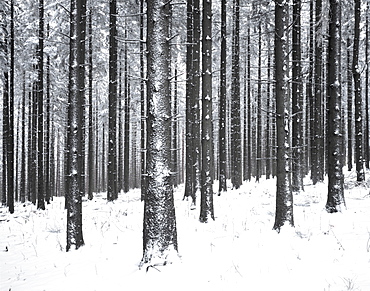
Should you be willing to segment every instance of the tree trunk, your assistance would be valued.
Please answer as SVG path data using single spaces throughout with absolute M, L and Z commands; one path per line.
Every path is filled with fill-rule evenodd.
M 288 5 L 286 1 L 278 0 L 275 5 L 275 67 L 276 89 L 276 117 L 277 139 L 277 173 L 276 210 L 274 228 L 278 233 L 286 223 L 294 227 L 293 212 L 293 199 L 291 185 L 290 144 L 289 107 L 287 57 L 288 52 L 287 41 L 287 35 Z
M 293 79 L 292 87 L 292 112 L 293 116 L 292 127 L 292 155 L 293 159 L 292 164 L 292 191 L 298 192 L 303 190 L 303 169 L 302 171 L 303 163 L 302 155 L 303 141 L 303 90 L 302 79 L 301 56 L 301 0 L 293 0 L 293 14 L 292 51 L 292 81 Z
M 248 168 L 246 181 L 250 181 L 252 176 L 252 106 L 251 85 L 251 49 L 250 28 L 250 24 L 251 26 L 250 22 L 248 25 L 247 32 L 247 100 L 248 106 L 247 113 L 248 125 L 247 136 L 248 144 L 247 148 L 248 150 L 247 154 L 247 158 Z
M 327 140 L 328 160 L 328 196 L 326 206 L 326 210 L 330 213 L 337 212 L 342 204 L 344 204 L 344 197 L 342 165 L 342 140 L 343 138 L 341 122 L 341 88 L 340 84 L 341 78 L 341 67 L 340 63 L 341 59 L 341 17 L 340 3 L 335 0 L 330 0 L 329 19 L 328 69 L 327 73 L 328 87 L 327 91 L 328 95 L 328 125 L 328 136 Z
M 169 39 L 168 34 L 169 22 L 168 17 L 169 3 L 162 0 L 154 0 L 147 3 L 147 15 L 148 19 L 147 26 L 147 46 L 148 50 L 147 67 L 148 81 L 147 85 L 148 107 L 147 169 L 148 173 L 148 187 L 144 202 L 143 247 L 143 256 L 141 264 L 166 264 L 171 258 L 171 254 L 177 253 L 177 237 L 173 190 L 171 183 L 170 152 L 171 142 L 171 114 L 169 84 L 168 59 Z
M 26 117 L 25 113 L 26 101 L 26 73 L 27 72 L 23 71 L 23 75 L 22 100 L 22 118 L 21 116 L 22 124 L 22 139 L 21 160 L 21 166 L 20 187 L 20 199 L 21 203 L 25 203 L 26 185 L 26 133 L 26 123 L 25 119 Z
M 226 192 L 227 188 L 226 182 L 227 162 L 226 134 L 226 101 L 227 103 L 226 94 L 227 87 L 226 80 L 226 24 L 226 0 L 221 0 L 221 36 L 220 75 L 220 89 L 219 112 L 219 196 L 222 192 Z
M 258 27 L 258 65 L 257 72 L 257 100 L 257 140 L 256 167 L 256 182 L 258 182 L 262 174 L 262 117 L 262 67 L 262 37 L 261 20 L 259 20 Z
M 354 36 L 353 55 L 352 72 L 354 81 L 355 93 L 355 143 L 356 165 L 357 181 L 361 182 L 365 180 L 364 162 L 363 151 L 363 128 L 362 109 L 361 82 L 361 77 L 359 65 L 359 53 L 360 31 L 361 9 L 361 0 L 355 0 L 355 19 Z
M 193 151 L 193 139 L 192 135 L 193 133 L 194 119 L 192 107 L 193 81 L 193 0 L 187 0 L 187 37 L 186 60 L 186 122 L 186 171 L 185 190 L 184 197 L 191 197 L 194 205 L 196 201 L 196 193 L 194 169 L 194 165 L 195 161 L 192 159 L 194 158 Z
M 240 5 L 239 0 L 234 0 L 233 4 L 234 6 L 234 16 L 233 23 L 234 21 L 232 44 L 232 66 L 231 89 L 231 151 L 231 164 L 232 168 L 231 175 L 231 180 L 233 188 L 237 189 L 241 187 L 242 181 L 242 158 L 241 135 L 241 127 L 240 100 L 240 61 L 239 57 L 240 51 L 240 47 L 239 43 L 240 37 Z
M 125 75 L 125 87 L 124 92 L 125 92 L 124 96 L 125 100 L 125 114 L 124 133 L 125 131 L 124 140 L 124 184 L 123 189 L 126 194 L 130 188 L 130 175 L 131 177 L 130 170 L 130 97 L 128 88 L 129 84 L 128 69 L 127 48 L 127 44 L 125 44 L 125 48 L 124 55 L 125 63 L 124 67 Z M 127 26 L 125 29 L 125 38 L 127 38 Z
M 366 168 L 369 169 L 370 163 L 370 147 L 369 142 L 370 136 L 369 113 L 370 109 L 369 104 L 369 76 L 370 66 L 368 54 L 370 53 L 369 48 L 369 41 L 370 43 L 369 34 L 369 22 L 370 6 L 369 2 L 367 2 L 366 13 L 366 22 L 365 27 L 366 25 L 365 31 L 366 29 L 365 42 L 365 62 L 366 66 L 365 79 L 365 110 L 366 114 L 365 129 L 365 150 Z
M 110 6 L 109 39 L 109 124 L 108 161 L 107 170 L 108 168 L 107 185 L 107 200 L 112 201 L 118 198 L 117 187 L 117 133 L 116 129 L 117 121 L 117 61 L 117 53 L 118 50 L 117 45 L 117 5 L 116 0 L 110 0 Z
M 347 108 L 348 128 L 347 130 L 348 142 L 347 157 L 348 171 L 351 171 L 353 166 L 353 159 L 352 161 L 353 155 L 353 130 L 352 132 L 353 126 L 353 116 L 352 109 L 353 105 L 352 92 L 352 70 L 350 61 L 351 59 L 351 55 L 350 48 L 351 46 L 350 39 L 348 36 L 347 41 Z
M 145 82 L 144 77 L 145 79 L 144 66 L 144 31 L 144 0 L 140 0 L 140 42 L 139 46 L 140 54 L 140 92 L 141 114 L 141 138 L 140 136 L 141 142 L 141 200 L 143 201 L 145 198 L 147 186 L 146 163 L 146 109 L 145 86 Z
M 92 85 L 93 87 L 93 50 L 92 43 L 93 39 L 92 22 L 92 5 L 90 5 L 88 23 L 88 31 L 89 38 L 88 57 L 89 58 L 88 65 L 88 94 L 89 100 L 88 104 L 89 112 L 89 123 L 88 127 L 89 131 L 88 140 L 88 155 L 87 159 L 88 170 L 87 168 L 88 174 L 88 199 L 91 200 L 93 199 L 93 192 L 94 178 L 97 179 L 97 176 L 94 177 L 94 157 L 93 142 L 94 138 L 93 127 L 93 104 L 92 100 L 93 90 Z
M 211 0 L 203 0 L 202 35 L 202 156 L 201 179 L 201 198 L 200 221 L 203 222 L 207 222 L 211 219 L 214 220 L 213 200 L 213 181 L 211 175 L 211 169 L 213 156 L 212 153 L 212 138 L 213 134 L 212 127 L 212 4 Z
M 80 119 L 81 109 L 81 99 L 84 95 L 84 74 L 85 52 L 85 40 L 83 39 L 86 19 L 84 13 L 86 4 L 84 0 L 71 0 L 70 43 L 70 73 L 68 112 L 67 150 L 67 180 L 66 195 L 67 217 L 67 243 L 66 250 L 69 251 L 73 245 L 77 249 L 84 244 L 82 229 L 82 191 L 83 189 L 81 176 L 82 172 L 81 154 L 82 150 L 82 123 Z

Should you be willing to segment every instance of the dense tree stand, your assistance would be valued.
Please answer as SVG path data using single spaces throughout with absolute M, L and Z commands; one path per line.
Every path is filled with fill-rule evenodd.
M 148 79 L 147 88 L 148 104 L 147 159 L 148 186 L 144 202 L 143 245 L 143 256 L 141 265 L 166 264 L 171 262 L 171 256 L 177 253 L 177 238 L 175 212 L 173 193 L 173 188 L 171 184 L 171 169 L 170 160 L 171 138 L 171 107 L 169 87 L 169 69 L 168 62 L 169 42 L 168 35 L 169 21 L 168 17 L 169 13 L 169 2 L 161 0 L 148 1 L 148 25 L 147 29 L 148 41 L 148 60 L 147 65 Z

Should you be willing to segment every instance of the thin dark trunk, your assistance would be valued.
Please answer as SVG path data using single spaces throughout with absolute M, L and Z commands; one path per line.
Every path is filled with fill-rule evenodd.
M 248 168 L 246 181 L 250 181 L 252 176 L 252 106 L 251 85 L 251 45 L 250 30 L 250 26 L 251 24 L 248 25 L 247 34 L 247 102 L 248 106 L 247 113 L 248 124 L 247 135 L 248 144 L 247 149 L 248 149 L 247 154 L 247 160 Z
M 256 168 L 256 182 L 258 182 L 262 174 L 262 117 L 262 33 L 261 22 L 259 22 L 258 27 L 258 60 L 257 77 L 258 81 L 257 86 L 257 138 L 257 142 L 256 163 L 257 161 Z
M 352 72 L 354 81 L 355 105 L 355 156 L 356 169 L 357 177 L 357 181 L 361 182 L 365 180 L 364 162 L 363 149 L 363 124 L 362 109 L 361 82 L 361 76 L 359 64 L 359 54 L 360 32 L 361 10 L 361 0 L 355 0 L 355 19 L 354 36 L 353 55 Z
M 21 160 L 21 167 L 20 186 L 20 200 L 23 204 L 25 202 L 26 186 L 26 123 L 25 118 L 26 118 L 25 114 L 26 100 L 26 73 L 27 72 L 23 71 L 23 78 L 22 83 L 23 81 L 22 92 L 22 118 L 21 116 L 22 124 L 22 139 Z
M 293 21 L 292 44 L 292 61 L 293 65 L 292 70 L 292 114 L 293 114 L 292 131 L 292 191 L 298 192 L 303 190 L 303 169 L 302 171 L 303 163 L 302 155 L 303 141 L 303 90 L 302 79 L 301 56 L 301 0 L 293 0 Z
M 89 11 L 88 32 L 89 39 L 88 56 L 88 96 L 89 100 L 88 104 L 89 112 L 89 123 L 88 127 L 89 131 L 88 140 L 88 155 L 87 159 L 88 171 L 88 199 L 91 200 L 93 199 L 93 191 L 94 179 L 95 177 L 96 180 L 97 176 L 94 177 L 94 157 L 93 142 L 94 137 L 93 128 L 93 103 L 92 99 L 93 91 L 93 55 L 92 57 L 93 52 L 93 48 L 92 43 L 93 39 L 92 22 L 92 4 Z
M 226 86 L 227 86 L 226 81 L 226 24 L 226 0 L 221 0 L 221 36 L 220 75 L 220 89 L 219 112 L 219 195 L 227 190 L 226 180 L 227 162 L 226 136 Z
M 124 138 L 124 185 L 123 189 L 126 194 L 129 190 L 130 186 L 130 162 L 129 164 L 130 158 L 130 96 L 128 90 L 129 83 L 128 70 L 127 48 L 127 44 L 125 44 L 125 48 L 124 57 L 125 63 L 124 67 L 125 75 L 125 87 L 124 92 L 125 92 L 124 96 L 125 100 L 125 118 L 124 129 L 125 133 Z M 127 36 L 127 26 L 125 29 L 125 39 Z
M 347 41 L 347 108 L 348 128 L 347 133 L 348 139 L 347 160 L 348 167 L 348 171 L 351 171 L 353 166 L 353 142 L 352 144 L 353 138 L 353 116 L 352 109 L 353 105 L 352 92 L 352 77 L 351 58 L 350 46 L 351 47 L 350 39 L 348 36 Z

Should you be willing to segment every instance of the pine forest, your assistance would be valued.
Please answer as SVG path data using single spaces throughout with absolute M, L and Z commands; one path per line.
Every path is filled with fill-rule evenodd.
M 370 0 L 92 0 L 1 0 L 0 6 L 0 290 L 198 290 L 370 290 L 370 106 Z

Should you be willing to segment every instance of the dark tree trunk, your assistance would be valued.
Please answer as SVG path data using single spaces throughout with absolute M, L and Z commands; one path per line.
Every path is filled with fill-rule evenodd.
M 186 60 L 186 126 L 186 171 L 185 190 L 184 197 L 191 197 L 194 205 L 196 201 L 196 193 L 194 169 L 194 165 L 195 161 L 192 159 L 194 158 L 193 151 L 193 133 L 194 119 L 192 107 L 193 81 L 193 0 L 187 0 L 187 37 Z
M 292 70 L 292 112 L 293 116 L 292 127 L 292 158 L 293 156 L 292 165 L 292 191 L 298 192 L 303 190 L 303 169 L 302 171 L 303 163 L 302 155 L 303 141 L 303 90 L 302 79 L 301 56 L 301 0 L 293 0 L 293 21 L 292 44 L 292 61 L 293 65 Z
M 328 96 L 328 121 L 328 136 L 327 140 L 328 160 L 328 196 L 326 206 L 326 210 L 330 213 L 336 212 L 340 210 L 340 206 L 344 203 L 344 192 L 343 185 L 344 179 L 342 171 L 342 140 L 343 138 L 341 122 L 341 88 L 340 84 L 341 80 L 341 22 L 341 16 L 340 3 L 335 0 L 330 0 L 329 17 L 328 69 L 327 74 L 328 86 L 327 90 Z
M 94 177 L 94 157 L 93 142 L 94 138 L 93 127 L 93 103 L 92 99 L 93 91 L 93 55 L 92 57 L 93 52 L 92 41 L 93 41 L 92 20 L 92 4 L 89 10 L 88 33 L 89 37 L 88 58 L 89 58 L 88 65 L 88 96 L 89 100 L 88 104 L 89 112 L 89 123 L 88 127 L 89 131 L 88 140 L 88 154 L 87 158 L 88 172 L 88 180 L 89 178 L 88 187 L 88 199 L 91 200 L 93 199 L 93 192 L 94 178 L 97 179 L 97 176 Z
M 22 115 L 21 119 L 22 121 L 22 139 L 21 160 L 21 166 L 20 187 L 20 200 L 23 204 L 25 202 L 26 187 L 26 134 L 26 123 L 25 119 L 26 117 L 25 113 L 26 101 L 26 73 L 27 72 L 23 71 L 23 75 L 22 100 Z
M 144 77 L 145 79 L 144 66 L 144 31 L 144 0 L 140 0 L 140 42 L 139 46 L 140 54 L 140 92 L 141 114 L 141 138 L 140 136 L 141 144 L 141 200 L 144 200 L 145 198 L 147 186 L 146 163 L 146 109 L 145 86 L 145 82 Z
M 247 135 L 248 144 L 247 149 L 248 149 L 247 154 L 247 160 L 248 168 L 246 181 L 250 181 L 252 176 L 252 121 L 252 106 L 251 85 L 251 46 L 250 29 L 250 25 L 252 24 L 249 24 L 247 30 L 247 102 L 248 106 L 247 113 L 248 124 Z
M 370 144 L 369 146 L 370 138 L 370 126 L 369 122 L 370 122 L 369 118 L 370 112 L 369 114 L 370 109 L 369 104 L 369 73 L 370 69 L 369 56 L 370 51 L 369 50 L 369 41 L 370 43 L 369 34 L 369 25 L 370 3 L 368 2 L 367 1 L 366 10 L 366 15 L 365 34 L 366 32 L 365 39 L 365 62 L 366 66 L 365 77 L 365 110 L 366 114 L 365 127 L 365 150 L 366 168 L 369 169 L 370 163 Z
M 354 81 L 355 93 L 355 143 L 356 165 L 357 181 L 361 182 L 365 180 L 364 162 L 363 149 L 363 126 L 362 109 L 361 82 L 361 76 L 359 64 L 359 54 L 360 32 L 361 10 L 361 0 L 355 0 L 355 19 L 354 36 L 353 55 L 352 72 Z
M 314 164 L 314 168 L 312 174 L 312 179 L 314 184 L 318 183 L 323 181 L 323 176 L 324 162 L 323 158 L 324 154 L 323 149 L 323 110 L 322 77 L 323 66 L 322 63 L 322 45 L 323 41 L 322 22 L 322 0 L 316 0 L 316 9 L 315 14 L 316 30 L 315 53 L 315 75 L 314 79 L 315 81 L 314 86 L 315 96 L 314 119 L 315 120 L 314 127 L 314 158 L 313 162 Z
M 369 48 L 369 41 L 370 43 L 369 34 L 369 22 L 370 6 L 369 2 L 367 2 L 366 13 L 365 34 L 366 32 L 365 39 L 365 62 L 366 66 L 365 77 L 365 110 L 366 114 L 365 127 L 365 153 L 364 153 L 366 160 L 366 168 L 369 169 L 370 161 L 370 146 L 369 144 L 370 140 L 370 136 L 369 113 L 370 109 L 369 104 L 369 75 L 370 67 L 369 58 L 368 54 L 370 53 Z
M 11 0 L 10 5 L 10 11 L 11 15 L 10 20 L 10 63 L 9 86 L 9 103 L 8 111 L 9 109 L 8 118 L 9 118 L 7 140 L 7 203 L 10 213 L 14 213 L 14 177 L 15 173 L 14 148 L 14 103 L 14 72 L 15 67 L 14 60 L 15 62 L 14 55 L 15 51 L 14 50 L 14 0 Z
M 51 193 L 50 168 L 50 163 L 51 165 L 50 156 L 50 150 L 53 149 L 50 145 L 51 141 L 50 140 L 50 134 L 51 130 L 50 123 L 50 84 L 51 86 L 50 77 L 50 57 L 48 54 L 47 58 L 46 69 L 46 109 L 46 122 L 45 127 L 46 125 L 45 140 L 45 184 L 44 182 L 45 188 L 45 200 L 49 205 L 52 194 Z M 49 30 L 49 25 L 48 27 L 48 32 Z
M 351 48 L 350 38 L 348 36 L 347 41 L 347 109 L 348 127 L 347 134 L 348 138 L 347 157 L 348 171 L 351 171 L 353 166 L 353 142 L 352 144 L 353 138 L 353 116 L 352 109 L 353 105 L 352 92 L 352 79 L 351 56 L 350 48 Z
M 271 173 L 271 125 L 270 127 L 271 120 L 270 113 L 268 112 L 272 112 L 271 107 L 271 83 L 270 85 L 271 79 L 271 59 L 270 38 L 270 34 L 268 34 L 267 37 L 267 76 L 266 101 L 266 105 L 268 113 L 266 116 L 266 140 L 265 150 L 266 164 L 266 179 L 270 179 Z M 266 24 L 266 31 L 268 31 L 268 27 Z
M 125 63 L 124 67 L 125 75 L 125 87 L 124 92 L 125 92 L 124 96 L 125 100 L 125 114 L 124 133 L 125 131 L 124 140 L 124 184 L 123 189 L 126 194 L 130 188 L 130 175 L 131 177 L 130 168 L 130 96 L 128 88 L 129 84 L 129 78 L 127 52 L 127 44 L 125 44 L 125 48 L 124 55 Z M 125 29 L 125 39 L 127 36 L 127 26 Z
M 240 38 L 240 5 L 239 0 L 234 0 L 234 20 L 233 18 L 234 25 L 233 29 L 232 50 L 232 67 L 231 90 L 231 151 L 231 165 L 232 167 L 231 180 L 233 188 L 237 189 L 241 187 L 242 181 L 242 152 L 241 141 L 240 98 L 240 62 L 239 58 L 240 50 L 239 42 Z
M 169 22 L 168 17 L 169 3 L 162 0 L 148 1 L 147 10 L 147 46 L 148 50 L 147 67 L 148 81 L 147 85 L 148 107 L 148 124 L 147 157 L 148 187 L 144 202 L 143 247 L 143 253 L 142 264 L 150 264 L 153 262 L 161 264 L 165 264 L 171 259 L 170 255 L 177 252 L 177 237 L 173 190 L 171 183 L 170 152 L 171 142 L 171 111 L 170 102 L 168 62 L 169 37 L 168 32 Z
M 261 21 L 259 21 L 258 28 L 258 60 L 257 77 L 258 81 L 257 86 L 257 142 L 256 147 L 257 145 L 256 160 L 256 182 L 258 182 L 262 174 L 262 117 L 262 62 L 262 34 Z
M 85 43 L 84 34 L 86 18 L 84 14 L 86 8 L 86 4 L 85 0 L 71 0 L 70 39 L 70 73 L 68 112 L 67 150 L 67 174 L 66 195 L 67 217 L 67 243 L 66 250 L 69 251 L 73 245 L 77 249 L 84 244 L 82 229 L 82 195 L 83 188 L 81 176 L 83 163 L 81 162 L 82 158 L 82 123 L 80 119 L 82 105 L 81 100 L 84 96 L 84 74 L 85 52 Z
M 107 192 L 107 200 L 112 201 L 118 198 L 117 187 L 117 134 L 116 130 L 117 120 L 117 61 L 117 54 L 118 50 L 117 45 L 117 5 L 116 0 L 110 0 L 110 8 L 109 39 L 109 129 L 108 163 L 107 167 L 108 171 Z
M 279 232 L 286 223 L 294 227 L 293 212 L 293 199 L 291 185 L 290 144 L 289 107 L 287 59 L 288 51 L 287 38 L 288 2 L 281 0 L 277 0 L 275 6 L 275 67 L 276 89 L 276 119 L 277 141 L 277 173 L 276 210 L 274 227 L 273 228 Z
M 226 27 L 226 0 L 221 0 L 221 39 L 220 72 L 220 89 L 219 112 L 219 195 L 227 190 L 226 180 L 227 164 L 226 132 L 226 88 L 227 84 L 226 83 Z
M 202 31 L 203 31 L 202 36 L 202 156 L 201 179 L 201 197 L 200 222 L 208 222 L 210 218 L 214 220 L 213 197 L 213 181 L 211 175 L 211 170 L 213 156 L 212 151 L 212 138 L 213 134 L 212 121 L 212 4 L 211 0 L 203 0 Z

